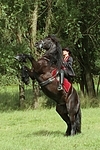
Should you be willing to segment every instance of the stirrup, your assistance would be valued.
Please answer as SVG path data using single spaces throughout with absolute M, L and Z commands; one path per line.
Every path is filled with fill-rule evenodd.
M 57 89 L 59 91 L 63 90 L 63 89 L 62 85 L 59 85 Z

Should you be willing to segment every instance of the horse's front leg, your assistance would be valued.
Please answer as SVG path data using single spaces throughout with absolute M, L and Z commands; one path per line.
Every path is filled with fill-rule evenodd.
M 71 127 L 70 118 L 68 116 L 67 112 L 66 105 L 62 105 L 58 104 L 56 106 L 56 110 L 57 112 L 66 123 L 67 125 L 67 129 L 65 135 L 67 136 L 71 135 Z

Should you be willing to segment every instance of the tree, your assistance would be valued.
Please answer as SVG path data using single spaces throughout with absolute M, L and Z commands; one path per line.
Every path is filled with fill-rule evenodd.
M 48 34 L 56 34 L 60 39 L 62 47 L 68 46 L 72 51 L 74 59 L 74 67 L 76 74 L 76 82 L 79 82 L 81 90 L 85 95 L 86 93 L 90 96 L 95 96 L 94 80 L 93 79 L 94 75 L 99 75 L 100 65 L 99 53 L 100 53 L 99 43 L 100 39 L 100 14 L 99 16 L 100 3 L 98 0 L 94 0 L 90 1 L 91 0 L 83 1 L 84 0 L 77 1 L 71 0 L 73 1 L 65 0 L 42 0 L 44 1 L 38 0 L 28 0 L 30 1 L 24 0 L 1 0 L 0 15 L 0 54 L 1 59 L 0 60 L 0 66 L 1 74 L 4 75 L 8 74 L 13 74 L 14 68 L 14 62 L 12 58 L 18 53 L 24 52 L 29 53 L 29 52 L 33 53 L 37 57 L 37 53 L 34 48 L 35 41 Z
M 80 13 L 80 20 L 81 24 L 80 25 L 80 29 L 82 36 L 82 38 L 79 38 L 77 42 L 76 43 L 76 49 L 78 52 L 78 56 L 80 64 L 81 70 L 81 81 L 80 83 L 84 94 L 85 88 L 87 93 L 90 97 L 96 96 L 95 95 L 95 91 L 93 77 L 93 68 L 95 68 L 96 52 L 96 48 L 97 50 L 98 46 L 96 46 L 97 41 L 95 39 L 95 34 L 96 28 L 98 24 L 99 18 L 97 20 L 98 8 L 97 11 L 95 10 L 94 5 L 97 9 L 98 7 L 97 2 L 93 1 L 93 2 L 90 6 L 89 0 L 87 1 L 80 1 L 79 7 Z

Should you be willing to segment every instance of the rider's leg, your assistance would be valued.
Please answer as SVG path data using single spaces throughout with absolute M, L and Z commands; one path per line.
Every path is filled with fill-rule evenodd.
M 64 70 L 64 77 L 70 82 L 71 82 L 71 78 L 67 71 L 68 70 Z
M 62 86 L 64 78 L 64 72 L 61 68 L 60 73 L 60 80 L 58 88 L 59 92 L 61 90 L 63 90 L 63 86 Z

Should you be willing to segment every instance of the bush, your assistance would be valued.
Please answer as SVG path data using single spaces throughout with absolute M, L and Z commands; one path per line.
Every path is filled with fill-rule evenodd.
M 85 96 L 81 96 L 80 99 L 81 103 L 81 107 L 84 108 L 97 107 L 99 107 L 100 102 L 98 98 L 90 98 L 87 96 L 83 97 Z

